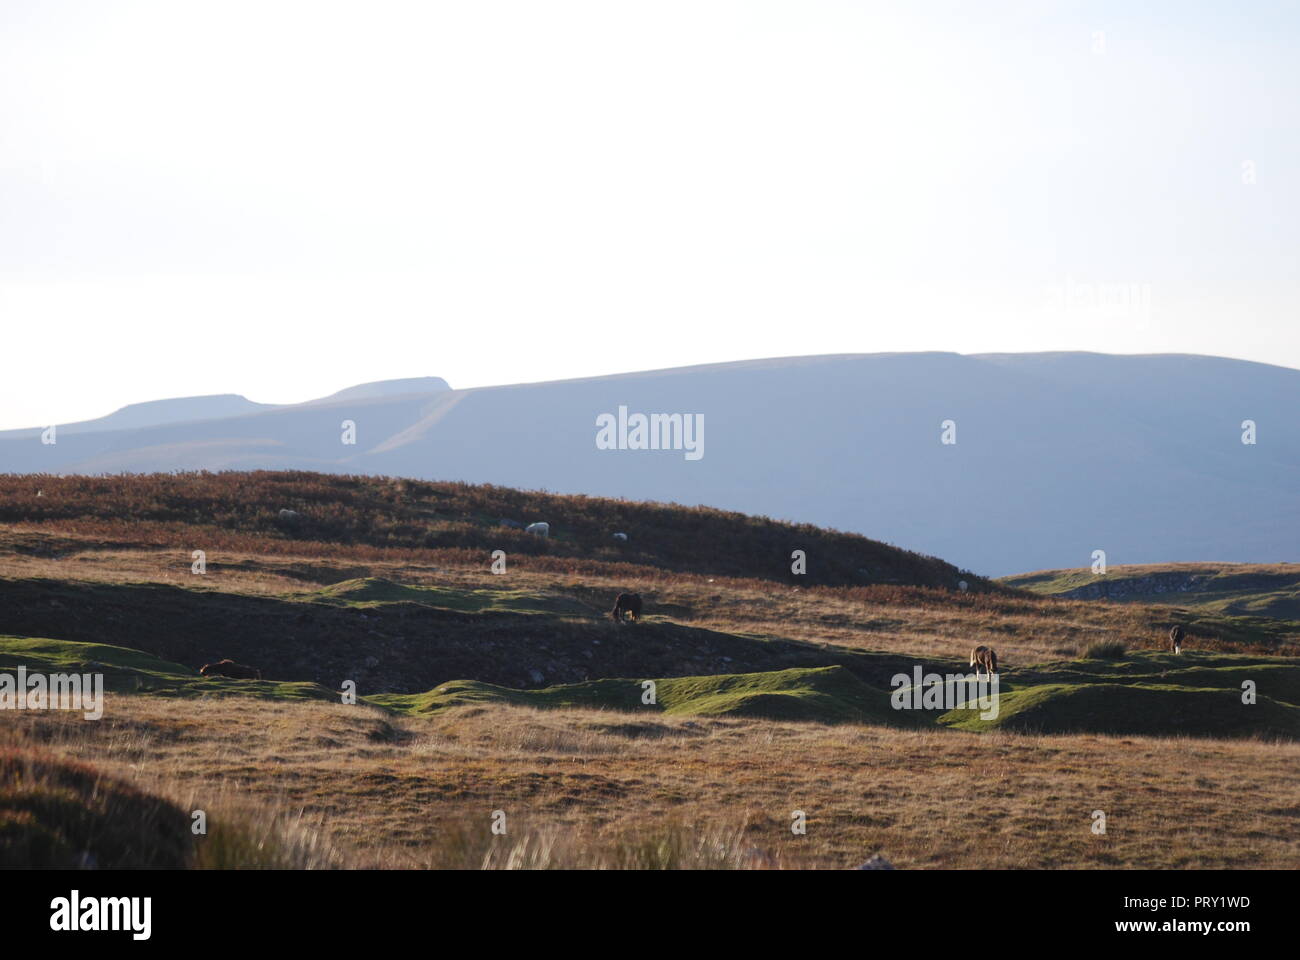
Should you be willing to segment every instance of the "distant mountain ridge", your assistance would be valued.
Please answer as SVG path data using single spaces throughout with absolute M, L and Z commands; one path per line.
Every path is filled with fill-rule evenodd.
M 267 411 L 416 394 L 420 395 L 451 390 L 446 381 L 438 377 L 420 377 L 371 382 L 344 389 L 328 396 L 295 404 L 271 404 L 254 402 L 239 394 L 222 394 L 173 398 L 129 404 L 106 416 L 89 420 L 57 425 L 58 433 L 70 434 L 139 429 L 182 423 L 238 417 Z M 0 431 L 0 440 L 38 438 L 45 427 Z
M 96 432 L 144 428 L 179 422 L 219 419 L 272 409 L 278 405 L 256 403 L 236 393 L 167 399 L 130 404 L 106 416 L 90 420 L 58 425 L 58 431 L 65 433 Z M 20 430 L 0 431 L 0 438 L 38 436 L 43 428 L 29 428 Z
M 1251 362 L 1190 355 L 1117 356 L 1085 353 L 993 354 L 912 353 L 776 358 L 561 381 L 454 390 L 438 377 L 364 384 L 305 404 L 234 406 L 240 413 L 91 431 L 60 430 L 57 445 L 41 445 L 38 431 L 0 432 L 0 472 L 97 473 L 241 469 L 297 469 L 492 483 L 522 488 L 713 506 L 857 532 L 988 575 L 1088 566 L 1099 549 L 1113 565 L 1197 560 L 1276 562 L 1300 559 L 1300 371 Z M 631 413 L 703 415 L 703 456 L 692 462 L 678 449 L 599 449 L 596 418 L 617 415 L 622 405 Z M 1241 443 L 1246 420 L 1255 423 L 1256 443 Z M 346 443 L 343 421 L 355 423 L 355 443 Z

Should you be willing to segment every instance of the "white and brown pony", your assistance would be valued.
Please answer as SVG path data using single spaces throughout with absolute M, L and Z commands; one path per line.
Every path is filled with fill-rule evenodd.
M 987 646 L 979 645 L 972 650 L 970 658 L 970 667 L 974 668 L 977 677 L 982 670 L 986 675 L 998 674 L 997 656 L 995 651 Z

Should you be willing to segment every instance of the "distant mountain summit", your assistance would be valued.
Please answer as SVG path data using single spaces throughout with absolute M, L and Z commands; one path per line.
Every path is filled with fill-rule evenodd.
M 314 402 L 319 403 L 396 396 L 412 394 L 423 394 L 450 391 L 448 382 L 439 377 L 418 377 L 370 382 L 347 388 Z
M 1203 561 L 1268 563 L 1300 560 L 1300 370 L 1224 358 L 1180 355 L 1117 356 L 1081 353 L 966 355 L 934 352 L 778 358 L 550 382 L 456 390 L 436 376 L 362 384 L 311 402 L 278 406 L 254 404 L 241 397 L 209 397 L 133 405 L 87 428 L 59 428 L 57 444 L 42 444 L 39 430 L 0 433 L 0 473 L 85 473 L 282 469 L 468 481 L 526 489 L 715 507 L 855 532 L 992 576 L 1035 570 L 1090 568 L 1103 553 L 1106 565 Z M 635 442 L 648 422 L 653 430 L 691 427 L 692 448 Z M 599 423 L 615 424 L 618 443 L 601 443 Z
M 204 420 L 235 416 L 273 409 L 275 405 L 256 403 L 238 394 L 221 394 L 142 402 L 128 405 L 109 415 L 94 422 L 102 429 L 125 429 L 146 427 L 188 420 Z

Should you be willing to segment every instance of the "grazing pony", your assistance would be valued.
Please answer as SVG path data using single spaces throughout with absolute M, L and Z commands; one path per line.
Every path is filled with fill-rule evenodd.
M 638 594 L 626 593 L 620 593 L 617 597 L 611 616 L 616 622 L 622 622 L 629 613 L 633 621 L 639 621 L 642 609 L 642 600 Z
M 224 659 L 213 663 L 204 665 L 199 672 L 206 677 L 215 677 L 219 676 L 238 679 L 262 680 L 261 671 L 246 665 L 240 664 L 228 659 Z
M 1175 654 L 1181 654 L 1181 646 L 1186 635 L 1182 625 L 1174 625 L 1171 629 L 1169 634 L 1170 644 Z
M 975 676 L 979 675 L 982 669 L 987 676 L 998 672 L 997 657 L 996 652 L 988 646 L 981 645 L 975 647 L 971 653 L 969 666 L 975 668 Z

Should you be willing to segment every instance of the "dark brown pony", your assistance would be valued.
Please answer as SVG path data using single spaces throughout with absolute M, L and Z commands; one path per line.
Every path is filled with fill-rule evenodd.
M 1171 647 L 1174 653 L 1181 654 L 1181 647 L 1186 635 L 1182 625 L 1176 625 L 1171 628 L 1169 636 Z
M 261 671 L 246 665 L 240 664 L 228 659 L 224 659 L 213 663 L 204 665 L 199 672 L 206 677 L 215 677 L 219 676 L 238 679 L 262 680 Z
M 620 593 L 617 597 L 611 615 L 614 620 L 620 622 L 624 620 L 629 613 L 633 621 L 639 621 L 642 609 L 642 599 L 638 594 L 626 593 Z
M 988 646 L 980 645 L 971 650 L 970 666 L 974 668 L 977 677 L 982 669 L 985 674 L 989 675 L 998 673 L 998 669 L 996 652 Z

